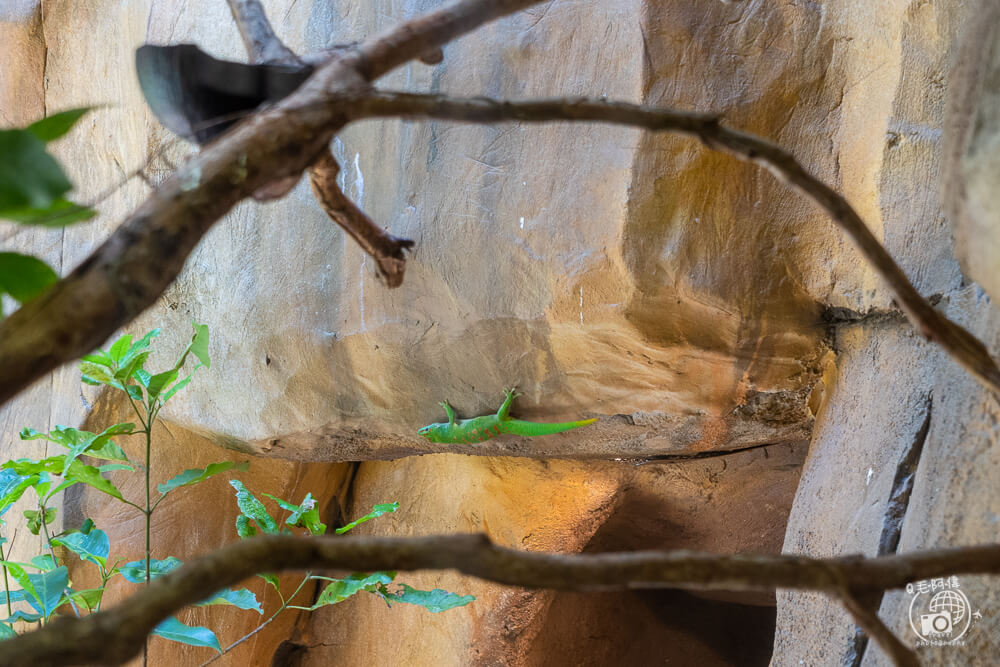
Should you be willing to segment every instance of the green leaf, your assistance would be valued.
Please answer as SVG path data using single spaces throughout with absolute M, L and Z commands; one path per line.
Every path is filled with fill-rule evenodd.
M 124 381 L 132 377 L 135 371 L 143 367 L 152 352 L 146 351 L 138 354 L 128 359 L 124 357 L 119 363 L 119 368 L 115 373 L 115 378 Z
M 44 571 L 52 570 L 57 566 L 51 554 L 41 554 L 33 557 L 31 560 L 31 564 L 38 569 Z
M 249 462 L 240 462 L 224 461 L 222 462 L 213 463 L 202 469 L 189 469 L 171 479 L 167 482 L 163 484 L 159 484 L 157 488 L 161 494 L 165 494 L 177 488 L 196 484 L 213 476 L 232 469 L 243 471 L 249 470 Z
M 106 366 L 110 368 L 112 365 L 112 360 L 100 349 L 93 353 L 82 356 L 80 361 L 86 361 L 88 362 Z
M 21 602 L 26 600 L 27 592 L 24 590 L 15 590 L 13 591 L 0 591 L 0 604 L 6 604 L 9 598 L 10 602 L 13 603 Z
M 25 440 L 42 439 L 62 445 L 70 450 L 64 461 L 62 471 L 54 471 L 59 474 L 64 475 L 72 463 L 82 454 L 105 460 L 126 461 L 128 460 L 123 450 L 111 441 L 112 436 L 133 433 L 135 426 L 131 423 L 118 423 L 98 434 L 69 427 L 57 425 L 55 429 L 46 434 L 27 428 L 21 430 L 20 437 Z
M 44 262 L 34 257 L 12 252 L 0 252 L 0 291 L 7 293 L 19 302 L 24 303 L 38 296 L 59 279 L 57 274 Z
M 27 528 L 34 535 L 39 535 L 41 529 L 42 517 L 39 511 L 35 510 L 25 510 L 23 513 L 24 517 L 28 519 Z M 56 508 L 47 508 L 44 515 L 46 525 L 50 524 L 55 520 L 56 514 Z
M 136 401 L 143 402 L 143 396 L 142 389 L 136 385 L 129 384 L 125 386 L 126 391 L 131 398 Z
M 9 625 L 0 623 L 0 641 L 13 638 L 17 636 L 17 633 Z
M 39 473 L 59 473 L 63 466 L 64 458 L 63 454 L 36 461 L 32 459 L 23 459 L 9 460 L 2 464 L 0 468 L 5 469 L 10 469 L 22 475 L 33 475 Z M 36 483 L 37 484 L 42 483 L 42 478 Z M 43 481 L 48 481 L 46 476 Z
M 280 593 L 280 582 L 278 576 L 274 574 L 268 573 L 264 573 L 262 574 L 258 574 L 257 576 L 265 580 L 269 584 L 278 592 Z
M 152 377 L 148 372 L 141 368 L 134 370 L 133 377 L 143 387 L 147 389 Z
M 163 389 L 177 378 L 178 374 L 178 370 L 173 369 L 151 376 L 148 382 L 147 389 L 148 394 L 152 397 L 158 396 Z
M 103 477 L 100 470 L 93 466 L 86 465 L 78 461 L 74 461 L 70 467 L 66 475 L 67 480 L 83 483 L 88 485 L 104 493 L 121 500 L 123 497 L 121 493 L 111 481 Z
M 314 535 L 325 535 L 326 525 L 320 521 L 318 512 L 315 508 L 316 500 L 308 493 L 300 505 L 295 505 L 270 494 L 264 495 L 272 499 L 284 510 L 291 512 L 285 523 L 292 526 L 304 526 Z
M 11 507 L 22 496 L 25 491 L 36 483 L 39 479 L 37 475 L 22 475 L 11 469 L 2 469 L 0 472 L 0 517 Z
M 38 574 L 27 574 L 31 587 L 23 586 L 30 596 L 25 599 L 43 617 L 47 618 L 58 608 L 64 590 L 68 585 L 68 570 L 64 565 L 52 570 Z
M 11 623 L 20 621 L 22 622 L 33 623 L 37 622 L 43 618 L 41 614 L 32 613 L 21 610 L 15 610 L 11 616 L 3 620 L 4 623 Z
M 117 365 L 120 361 L 130 348 L 132 341 L 132 336 L 129 334 L 125 334 L 112 344 L 108 351 L 108 355 Z
M 103 567 L 105 567 L 110 550 L 110 542 L 106 532 L 95 528 L 87 534 L 80 532 L 73 532 L 61 537 L 52 540 L 53 544 L 59 544 L 76 554 L 81 560 L 88 561 Z
M 186 386 L 190 382 L 194 375 L 190 375 L 173 385 L 163 396 L 162 401 L 165 403 L 171 399 L 178 391 Z
M 124 564 L 120 569 L 120 572 L 125 579 L 132 583 L 145 583 L 146 566 L 145 559 L 143 559 Z M 173 570 L 182 565 L 182 561 L 174 557 L 169 557 L 162 560 L 150 559 L 150 580 L 155 579 Z
M 95 527 L 94 521 L 90 518 L 87 518 L 82 525 L 79 531 L 81 533 L 84 535 L 88 535 Z
M 261 614 L 263 614 L 260 604 L 252 592 L 245 588 L 237 590 L 228 589 L 218 592 L 195 606 L 207 606 L 221 604 L 231 605 L 246 610 L 254 610 Z
M 28 206 L 6 209 L 0 213 L 0 217 L 28 226 L 37 226 L 51 228 L 63 227 L 90 219 L 97 215 L 97 211 L 70 201 L 64 197 L 59 197 L 46 207 L 36 207 Z
M 157 328 L 150 331 L 141 339 L 132 344 L 122 360 L 122 363 L 128 363 L 141 352 L 148 348 L 153 338 L 159 336 L 161 332 L 161 328 Z
M 0 560 L 0 566 L 5 567 L 12 578 L 22 587 L 23 591 L 20 591 L 23 595 L 22 599 L 27 600 L 30 598 L 37 598 L 38 594 L 34 587 L 33 583 L 21 564 L 15 562 Z
M 212 648 L 221 653 L 221 647 L 216 636 L 210 629 L 198 626 L 188 626 L 173 617 L 169 617 L 153 629 L 152 634 L 173 641 L 193 646 Z
M 122 383 L 115 378 L 111 369 L 92 362 L 82 361 L 79 365 L 81 373 L 81 380 L 86 383 L 91 384 L 98 383 L 124 390 Z
M 72 187 L 56 160 L 46 152 L 45 143 L 27 130 L 0 130 L 0 214 L 3 218 L 8 210 L 27 207 L 46 208 L 69 191 Z
M 388 513 L 392 513 L 397 511 L 399 507 L 399 502 L 384 504 L 377 504 L 373 507 L 373 511 L 366 515 L 342 527 L 335 530 L 336 535 L 343 534 L 363 523 Z
M 433 613 L 439 613 L 457 607 L 464 606 L 475 600 L 475 596 L 467 595 L 463 596 L 440 589 L 435 589 L 431 591 L 424 591 L 415 589 L 405 584 L 398 584 L 400 591 L 391 594 L 384 586 L 379 591 L 388 603 L 406 603 L 421 606 Z
M 44 142 L 49 142 L 59 138 L 68 133 L 77 121 L 91 109 L 90 107 L 83 107 L 55 113 L 28 126 L 27 130 Z
M 209 340 L 209 332 L 208 325 L 193 323 L 195 332 L 190 345 L 190 350 L 206 368 L 210 368 L 211 363 L 208 350 Z
M 269 514 L 262 503 L 256 498 L 252 494 L 239 480 L 230 480 L 230 485 L 234 487 L 237 491 L 236 495 L 238 506 L 243 514 L 254 521 L 264 533 L 271 534 L 275 534 L 279 533 L 278 524 Z M 238 519 L 237 524 L 238 532 L 240 527 L 240 523 Z
M 354 573 L 343 579 L 331 579 L 324 577 L 312 577 L 315 579 L 331 581 L 321 593 L 310 609 L 314 610 L 324 606 L 335 604 L 344 601 L 362 590 L 374 593 L 380 585 L 384 585 L 392 582 L 395 576 L 395 572 L 376 572 L 371 574 L 359 573 Z
M 70 591 L 68 597 L 74 601 L 77 605 L 91 612 L 95 611 L 99 606 L 105 591 L 104 587 L 103 588 L 87 589 L 80 591 Z

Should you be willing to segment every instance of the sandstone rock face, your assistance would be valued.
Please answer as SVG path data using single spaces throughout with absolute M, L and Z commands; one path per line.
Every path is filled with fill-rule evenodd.
M 1000 70 L 1000 10 L 995 3 L 984 0 L 972 4 L 969 21 L 963 33 L 961 47 L 949 86 L 949 103 L 946 121 L 946 166 L 945 194 L 954 230 L 957 254 L 965 270 L 995 298 L 1000 294 L 1000 234 L 1000 202 L 997 194 L 1000 175 L 1000 88 L 997 84 L 997 74 Z
M 689 548 L 723 553 L 777 551 L 803 455 L 802 447 L 779 445 L 728 456 L 640 465 L 627 462 L 590 463 L 444 455 L 362 464 L 354 484 L 349 515 L 362 515 L 375 503 L 396 500 L 402 505 L 398 513 L 363 525 L 359 530 L 372 534 L 407 535 L 483 531 L 499 544 L 535 551 L 610 551 L 663 548 Z M 519 664 L 731 664 L 742 656 L 741 664 L 767 664 L 774 616 L 772 596 L 731 598 L 724 603 L 681 594 L 658 595 L 612 594 L 590 595 L 541 593 L 505 588 L 449 573 L 401 574 L 399 580 L 424 589 L 439 588 L 477 596 L 471 605 L 434 616 L 402 604 L 390 609 L 376 597 L 357 598 L 313 614 L 309 633 L 299 639 L 299 664 Z M 378 633 L 343 631 L 362 626 L 391 627 L 398 640 L 388 641 Z M 761 511 L 745 512 L 751 504 Z
M 720 552 L 875 553 L 995 540 L 996 404 L 941 353 L 919 341 L 879 280 L 817 209 L 757 168 L 708 151 L 691 140 L 595 125 L 495 126 L 374 121 L 349 127 L 333 144 L 346 194 L 394 234 L 417 240 L 402 288 L 389 291 L 376 280 L 372 262 L 324 216 L 303 182 L 280 203 L 240 205 L 207 236 L 174 286 L 127 330 L 165 329 L 150 366 L 164 366 L 187 343 L 192 319 L 211 327 L 213 366 L 170 405 L 153 469 L 163 476 L 225 458 L 253 458 L 246 485 L 293 500 L 309 491 L 326 502 L 325 521 L 363 514 L 374 502 L 400 501 L 401 511 L 358 529 L 375 535 L 483 531 L 502 544 L 535 550 L 580 551 L 683 547 Z M 724 114 L 724 122 L 785 144 L 813 172 L 844 193 L 924 293 L 941 295 L 941 307 L 997 349 L 995 311 L 988 297 L 962 277 L 939 200 L 945 97 L 960 28 L 972 10 L 954 3 L 660 3 L 633 1 L 541 4 L 446 46 L 442 64 L 404 67 L 381 82 L 387 88 L 518 98 L 585 94 Z M 679 594 L 566 595 L 513 590 L 446 573 L 403 575 L 408 584 L 475 594 L 475 604 L 438 615 L 364 596 L 306 617 L 286 616 L 232 656 L 236 663 L 367 664 L 765 664 L 774 648 L 773 664 L 882 664 L 884 655 L 856 637 L 852 621 L 826 598 L 786 593 L 777 596 L 712 599 Z M 104 102 L 56 147 L 84 201 L 106 191 L 141 165 L 154 183 L 190 154 L 151 118 L 133 77 L 132 54 L 141 43 L 195 42 L 219 58 L 246 58 L 225 3 L 218 0 L 27 2 L 0 17 L 0 79 L 0 123 L 22 125 L 48 111 Z M 437 1 L 265 0 L 278 34 L 299 53 L 356 40 L 439 5 Z M 440 455 L 376 461 L 441 450 L 415 436 L 417 427 L 444 418 L 435 402 L 448 398 L 463 417 L 494 411 L 513 382 L 523 390 L 514 414 L 543 422 L 601 416 L 596 426 L 545 439 L 500 438 Z M 0 410 L 4 432 L 83 423 L 99 429 L 124 414 L 67 367 Z M 982 134 L 946 166 L 965 190 L 956 233 L 967 270 L 996 297 L 990 238 L 990 136 Z M 220 479 L 190 491 L 158 514 L 154 539 L 185 559 L 232 539 L 233 490 Z M 8 233 L 3 246 L 40 255 L 63 274 L 82 261 L 149 192 L 137 178 L 100 200 L 97 220 L 64 230 Z M 67 526 L 92 515 L 132 559 L 142 551 L 138 525 L 83 489 L 66 500 Z M 253 628 L 255 616 L 198 608 L 181 618 L 217 628 L 224 645 Z M 980 627 L 965 646 L 926 650 L 921 657 L 944 664 L 989 653 L 989 633 Z M 883 599 L 881 615 L 908 643 L 905 592 Z M 197 664 L 205 653 L 157 642 L 159 664 Z M 968 579 L 968 596 L 985 611 L 1000 604 L 985 580 Z M 984 83 L 970 127 L 990 132 L 991 90 Z M 44 456 L 44 447 L 7 438 L 3 457 Z M 209 506 L 215 515 L 192 532 L 182 518 Z M 24 539 L 12 558 L 34 555 Z M 259 587 L 268 614 L 278 603 Z
M 997 489 L 995 482 L 997 425 L 995 398 L 964 374 L 939 351 L 917 338 L 907 323 L 890 314 L 875 310 L 855 323 L 840 327 L 833 344 L 839 358 L 815 430 L 786 534 L 785 551 L 820 556 L 857 553 L 872 555 L 996 541 Z M 981 14 L 952 4 L 897 7 L 897 17 L 881 11 L 882 20 L 889 23 L 899 65 L 892 84 L 889 126 L 907 130 L 890 130 L 872 194 L 884 211 L 886 247 L 908 268 L 913 266 L 924 291 L 943 295 L 939 308 L 982 339 L 992 351 L 999 348 L 996 308 L 980 286 L 957 280 L 938 193 L 940 180 L 950 181 L 953 192 L 974 193 L 976 179 L 987 175 L 969 168 L 968 155 L 956 162 L 942 147 L 946 87 L 955 99 L 968 99 L 967 80 L 948 78 L 957 57 L 960 29 L 968 19 L 988 32 L 996 26 Z M 890 665 L 883 652 L 857 633 L 852 622 L 839 605 L 819 596 L 787 592 L 779 593 L 774 665 L 825 664 Z M 923 646 L 918 651 L 923 664 L 977 664 L 995 661 L 994 633 L 987 622 L 972 625 L 960 646 Z M 975 258 L 997 261 L 989 245 L 997 230 L 982 216 L 976 222 L 990 230 L 981 236 L 972 230 L 971 204 L 953 220 L 965 266 L 988 288 L 994 278 Z M 908 645 L 919 640 L 908 619 L 912 596 L 900 590 L 884 595 L 879 615 Z M 973 577 L 959 578 L 974 610 L 996 607 L 995 583 Z
M 212 325 L 218 363 L 212 387 L 195 387 L 164 415 L 231 447 L 303 460 L 352 460 L 429 451 L 414 429 L 442 418 L 436 402 L 446 397 L 466 416 L 496 409 L 503 387 L 517 382 L 525 394 L 518 406 L 521 416 L 559 421 L 586 415 L 623 417 L 571 438 L 488 443 L 476 453 L 587 456 L 681 453 L 807 439 L 812 417 L 805 403 L 825 349 L 815 296 L 770 264 L 775 260 L 794 275 L 809 265 L 755 230 L 771 223 L 772 213 L 754 204 L 758 170 L 707 155 L 690 140 L 645 139 L 636 131 L 590 125 L 476 127 L 441 123 L 370 122 L 349 128 L 334 144 L 347 194 L 392 232 L 418 241 L 403 287 L 389 291 L 375 281 L 373 265 L 317 207 L 305 183 L 277 205 L 244 204 L 219 225 L 190 259 L 183 277 L 135 327 L 164 326 L 167 344 L 182 345 L 192 319 Z M 414 64 L 387 77 L 386 87 L 514 97 L 593 94 L 622 99 L 719 107 L 728 101 L 645 95 L 643 35 L 642 3 L 557 4 L 531 9 L 448 46 L 445 61 L 436 67 Z M 245 57 L 224 2 L 207 2 L 195 13 L 189 3 L 164 1 L 121 8 L 97 1 L 45 9 L 45 26 L 62 34 L 103 33 L 110 47 L 85 51 L 71 39 L 48 42 L 46 104 L 52 109 L 84 103 L 96 95 L 93 81 L 107 81 L 114 108 L 93 113 L 92 132 L 74 135 L 101 165 L 73 170 L 83 192 L 99 192 L 173 139 L 150 117 L 134 81 L 131 51 L 142 42 L 198 42 L 218 57 Z M 305 52 L 363 37 L 426 9 L 425 3 L 404 3 L 392 15 L 370 11 L 366 3 L 274 3 L 269 6 L 279 32 L 293 48 Z M 74 248 L 87 249 L 135 205 L 144 187 L 135 182 L 103 205 L 99 223 L 66 232 Z M 663 218 L 661 196 L 646 189 L 664 173 L 684 192 L 711 188 L 712 197 L 681 198 Z M 644 164 L 665 147 L 682 152 L 671 163 Z M 174 144 L 164 156 L 175 163 L 190 149 Z M 599 49 L 579 35 L 605 33 Z M 168 164 L 157 157 L 149 168 L 155 178 Z M 730 248 L 716 246 L 719 238 L 737 239 Z M 655 290 L 672 283 L 673 297 Z M 753 261 L 765 247 L 773 257 Z M 656 427 L 629 428 L 643 419 Z

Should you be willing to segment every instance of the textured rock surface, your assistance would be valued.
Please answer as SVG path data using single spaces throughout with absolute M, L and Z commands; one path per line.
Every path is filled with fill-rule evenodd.
M 780 445 L 726 456 L 637 466 L 627 462 L 586 463 L 552 460 L 491 459 L 444 455 L 362 464 L 355 482 L 349 515 L 361 515 L 374 503 L 396 500 L 403 506 L 398 513 L 364 525 L 367 533 L 401 535 L 483 531 L 500 544 L 532 550 L 601 551 L 653 548 L 692 548 L 722 553 L 778 550 L 803 454 L 802 448 Z M 436 616 L 402 604 L 390 609 L 373 596 L 357 598 L 314 614 L 309 631 L 298 642 L 311 650 L 299 652 L 303 665 L 346 664 L 611 664 L 627 645 L 628 664 L 730 664 L 741 654 L 747 659 L 740 664 L 767 664 L 774 614 L 772 597 L 741 597 L 736 604 L 677 595 L 566 595 L 509 589 L 448 573 L 400 575 L 400 580 L 425 589 L 437 587 L 478 597 L 471 605 Z M 400 641 L 386 641 L 378 634 L 344 632 L 345 627 L 384 627 L 390 623 Z M 441 480 L 429 487 L 425 480 Z
M 839 359 L 819 417 L 789 522 L 784 550 L 818 556 L 904 552 L 927 548 L 996 542 L 998 509 L 996 401 L 942 354 L 914 336 L 908 324 L 879 310 L 840 330 L 833 344 Z M 979 336 L 994 352 L 999 347 L 996 309 L 980 287 L 960 280 L 938 194 L 944 168 L 953 187 L 986 175 L 962 170 L 970 164 L 945 160 L 942 145 L 946 86 L 955 100 L 969 97 L 961 78 L 949 81 L 962 26 L 968 17 L 985 29 L 984 14 L 950 3 L 897 6 L 895 19 L 880 8 L 880 18 L 897 50 L 889 54 L 899 63 L 893 83 L 879 82 L 876 94 L 893 96 L 883 154 L 869 196 L 882 209 L 887 247 L 917 278 L 924 291 L 944 295 L 939 308 Z M 857 635 L 850 617 L 836 604 L 821 596 L 779 593 L 774 665 L 824 664 L 889 665 L 882 651 Z M 986 616 L 963 637 L 964 645 L 920 647 L 923 664 L 976 664 L 996 662 L 996 625 Z M 989 238 L 995 238 L 997 219 L 982 238 L 968 226 L 971 218 L 959 217 L 956 234 L 967 253 L 964 264 L 989 286 L 996 276 L 973 258 L 997 262 Z M 918 640 L 908 621 L 910 594 L 897 592 L 885 595 L 879 612 L 884 621 L 911 646 Z M 976 610 L 986 611 L 997 606 L 996 580 L 965 578 L 962 586 Z M 867 91 L 873 83 L 860 80 L 859 87 Z
M 441 417 L 436 401 L 447 397 L 466 415 L 495 409 L 504 386 L 518 381 L 525 394 L 518 407 L 526 418 L 567 419 L 582 415 L 627 416 L 570 438 L 488 444 L 479 450 L 505 454 L 608 456 L 727 449 L 735 444 L 802 441 L 812 422 L 805 400 L 824 350 L 815 300 L 770 264 L 773 259 L 796 274 L 799 261 L 779 249 L 761 263 L 753 259 L 761 247 L 775 248 L 770 235 L 742 231 L 764 227 L 773 214 L 754 207 L 745 192 L 762 177 L 755 169 L 707 155 L 690 140 L 678 144 L 688 164 L 648 165 L 637 157 L 662 151 L 634 131 L 596 126 L 473 127 L 439 123 L 369 123 L 350 128 L 334 145 L 348 195 L 393 232 L 419 241 L 402 288 L 390 291 L 377 284 L 370 261 L 318 209 L 304 183 L 280 204 L 241 206 L 213 231 L 189 262 L 184 275 L 139 325 L 160 326 L 180 345 L 191 319 L 211 324 L 218 349 L 217 379 L 212 387 L 195 388 L 164 415 L 229 445 L 284 457 L 320 460 L 394 456 L 427 449 L 412 431 Z M 434 68 L 416 64 L 390 76 L 384 85 L 452 93 L 525 96 L 599 94 L 634 100 L 644 96 L 641 3 L 544 4 L 447 47 L 445 62 Z M 78 137 L 99 163 L 74 170 L 83 190 L 97 193 L 169 139 L 149 116 L 133 80 L 130 51 L 141 42 L 197 41 L 220 57 L 244 57 L 224 2 L 206 2 L 204 12 L 170 1 L 124 7 L 93 1 L 45 8 L 45 26 L 63 34 L 105 33 L 109 46 L 98 49 L 59 39 L 48 44 L 46 101 L 50 109 L 84 103 L 100 93 L 115 100 L 114 108 L 93 114 L 93 131 Z M 302 52 L 361 37 L 424 9 L 424 3 L 404 3 L 390 12 L 369 11 L 364 3 L 269 2 L 280 34 Z M 661 233 L 654 193 L 646 192 L 647 173 L 674 170 L 688 193 L 725 179 L 733 186 L 679 201 L 669 214 L 686 224 Z M 67 232 L 66 243 L 85 250 L 133 206 L 143 187 L 135 184 L 106 203 L 98 224 Z M 648 295 L 653 285 L 677 280 L 677 299 Z M 714 227 L 684 240 L 703 214 Z M 673 265 L 672 274 L 657 273 L 653 256 Z M 731 248 L 717 247 L 719 237 L 745 239 Z M 646 419 L 657 428 L 631 429 L 629 421 Z M 175 162 L 186 149 L 175 146 L 166 153 Z M 604 34 L 599 47 L 581 34 Z
M 1000 169 L 1000 85 L 997 78 L 1000 71 L 1000 6 L 989 0 L 979 0 L 971 3 L 970 18 L 962 37 L 961 48 L 949 87 L 949 102 L 946 120 L 946 155 L 947 165 L 945 194 L 954 230 L 957 254 L 965 270 L 996 299 L 1000 294 Z

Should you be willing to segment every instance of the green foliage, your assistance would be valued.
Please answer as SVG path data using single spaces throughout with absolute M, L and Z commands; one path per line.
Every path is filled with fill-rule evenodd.
M 263 504 L 238 480 L 230 480 L 230 484 L 236 489 L 237 504 L 241 512 L 236 522 L 238 535 L 242 538 L 251 537 L 257 534 L 258 528 L 266 534 L 276 534 L 280 532 L 277 522 L 270 515 Z M 256 529 L 250 522 L 252 521 L 257 525 Z
M 340 528 L 337 528 L 335 532 L 339 535 L 347 532 L 361 524 L 388 513 L 395 513 L 399 508 L 399 502 L 384 504 L 377 504 L 373 507 L 373 511 L 356 520 L 351 522 Z
M 153 630 L 152 634 L 173 641 L 197 647 L 207 647 L 215 649 L 218 653 L 223 653 L 216 635 L 210 629 L 198 626 L 188 626 L 175 618 L 171 617 L 162 622 Z
M 314 576 L 313 579 L 331 581 L 323 590 L 311 608 L 314 610 L 324 606 L 335 604 L 343 601 L 361 591 L 372 593 L 378 593 L 379 587 L 390 583 L 394 580 L 396 572 L 376 572 L 371 574 L 355 573 L 341 579 L 334 579 L 326 577 Z
M 237 590 L 227 589 L 216 593 L 195 606 L 204 606 L 217 605 L 221 604 L 234 606 L 244 610 L 253 610 L 263 615 L 262 607 L 254 594 L 246 588 Z
M 318 511 L 315 507 L 316 501 L 309 492 L 299 506 L 266 493 L 264 495 L 273 500 L 283 509 L 291 513 L 284 523 L 294 527 L 305 527 L 313 535 L 320 535 L 325 534 L 327 526 L 320 521 Z
M 130 583 L 146 583 L 147 567 L 152 580 L 182 565 L 177 558 L 135 560 L 118 567 L 119 560 L 110 566 L 111 541 L 89 518 L 79 529 L 50 537 L 49 525 L 56 519 L 56 508 L 46 506 L 58 493 L 77 483 L 86 484 L 143 513 L 147 523 L 158 503 L 167 493 L 196 484 L 227 471 L 247 471 L 248 463 L 218 462 L 201 469 L 186 470 L 158 487 L 161 496 L 144 507 L 127 499 L 106 475 L 113 471 L 135 471 L 123 449 L 112 439 L 119 436 L 142 435 L 147 445 L 143 468 L 149 469 L 152 430 L 162 406 L 190 381 L 197 368 L 210 366 L 208 327 L 194 323 L 194 334 L 176 362 L 167 371 L 152 373 L 144 368 L 151 354 L 150 346 L 160 332 L 157 328 L 136 341 L 127 333 L 112 343 L 107 350 L 98 350 L 80 360 L 81 382 L 92 385 L 104 385 L 127 395 L 141 423 L 141 428 L 132 423 L 115 424 L 98 434 L 62 425 L 46 433 L 25 427 L 19 435 L 25 440 L 45 440 L 60 446 L 65 451 L 39 460 L 25 458 L 7 461 L 0 466 L 0 517 L 31 488 L 38 496 L 38 507 L 24 511 L 30 531 L 44 536 L 42 553 L 30 562 L 41 574 L 27 574 L 23 564 L 0 560 L 0 564 L 21 589 L 3 591 L 2 603 L 26 603 L 33 611 L 18 609 L 4 622 L 44 620 L 61 605 L 72 604 L 74 611 L 98 612 L 108 581 L 119 574 Z M 67 568 L 56 561 L 53 546 L 61 546 L 98 571 L 101 586 L 77 592 L 70 587 Z M 219 648 L 217 638 L 206 628 L 189 627 L 172 618 L 159 627 L 154 634 L 192 645 Z M 213 594 L 201 605 L 228 605 L 263 612 L 253 593 L 245 589 L 226 590 Z M 75 111 L 29 128 L 40 137 L 51 140 L 66 132 L 80 113 Z M 196 361 L 188 374 L 178 381 L 188 359 Z M 98 466 L 87 464 L 85 457 L 108 462 Z M 9 636 L 0 630 L 0 638 Z
M 28 603 L 36 613 L 32 615 L 25 612 L 20 612 L 11 616 L 8 620 L 21 620 L 32 622 L 42 619 L 46 619 L 60 606 L 64 590 L 68 584 L 68 571 L 66 567 L 62 566 L 36 574 L 28 574 L 20 564 L 9 561 L 0 561 L 14 580 L 21 585 L 21 590 L 7 591 L 7 595 L 11 601 L 23 601 Z
M 91 562 L 101 567 L 105 567 L 110 553 L 110 540 L 106 533 L 101 530 L 94 529 L 87 533 L 76 531 L 52 540 L 53 545 L 61 545 L 78 556 L 82 560 Z
M 76 109 L 54 114 L 25 128 L 0 130 L 0 218 L 27 225 L 59 227 L 89 219 L 96 214 L 93 210 L 70 202 L 65 196 L 72 186 L 59 164 L 47 151 L 46 143 L 66 134 L 88 109 Z M 22 304 L 36 298 L 57 280 L 57 275 L 50 267 L 37 258 L 12 252 L 2 252 L 0 256 L 0 295 L 6 294 Z
M 40 531 L 43 518 L 46 524 L 50 524 L 55 520 L 56 514 L 56 508 L 47 508 L 44 512 L 33 510 L 27 510 L 23 512 L 24 516 L 28 521 L 27 526 L 30 532 L 34 535 L 38 535 Z
M 196 484 L 218 474 L 233 469 L 240 471 L 246 471 L 249 467 L 249 462 L 243 462 L 239 463 L 235 462 L 225 461 L 209 464 L 206 468 L 200 469 L 189 469 L 180 474 L 163 484 L 159 484 L 157 488 L 161 494 L 165 494 L 177 488 Z
M 146 575 L 146 560 L 137 560 L 121 566 L 119 570 L 121 575 L 128 581 L 132 583 L 144 583 Z M 169 557 L 162 560 L 150 559 L 149 571 L 151 580 L 164 575 L 182 565 L 182 561 L 174 557 Z
M 13 252 L 0 252 L 0 293 L 8 294 L 17 301 L 23 303 L 35 298 L 58 280 L 58 276 L 47 264 L 34 257 Z
M 421 606 L 433 613 L 439 613 L 457 607 L 464 606 L 475 600 L 475 596 L 467 595 L 463 596 L 440 589 L 434 589 L 430 591 L 420 591 L 402 583 L 397 585 L 399 590 L 391 593 L 385 586 L 380 587 L 379 591 L 387 603 L 404 603 Z
M 60 138 L 69 132 L 77 121 L 89 111 L 90 107 L 83 107 L 56 113 L 33 123 L 26 129 L 40 140 L 46 143 Z

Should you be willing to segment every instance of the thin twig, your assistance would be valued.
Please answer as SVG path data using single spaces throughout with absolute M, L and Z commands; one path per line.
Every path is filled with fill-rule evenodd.
M 337 178 L 340 168 L 334 156 L 328 151 L 312 166 L 309 173 L 313 192 L 324 211 L 375 260 L 381 277 L 385 278 L 388 287 L 397 287 L 402 284 L 406 265 L 405 250 L 414 247 L 412 240 L 391 235 L 377 225 L 343 193 L 337 183 Z
M 228 646 L 208 660 L 202 663 L 201 667 L 206 667 L 239 645 L 250 639 L 268 625 L 283 611 L 287 608 L 291 602 L 311 578 L 310 573 L 307 573 L 295 590 L 287 600 L 282 600 L 282 604 L 279 607 L 269 618 L 245 635 Z
M 878 643 L 897 667 L 919 667 L 920 663 L 915 652 L 904 644 L 882 621 L 874 610 L 865 605 L 853 594 L 849 592 L 840 592 L 840 600 L 852 616 L 859 627 Z
M 614 123 L 658 131 L 676 132 L 698 138 L 708 147 L 765 167 L 781 181 L 794 187 L 826 211 L 837 225 L 848 235 L 865 258 L 892 289 L 899 306 L 921 334 L 939 345 L 982 384 L 996 392 L 1000 392 L 1000 370 L 984 344 L 962 327 L 944 316 L 919 294 L 902 270 L 844 197 L 812 175 L 786 150 L 764 139 L 722 126 L 717 115 L 691 113 L 585 98 L 515 102 L 482 98 L 460 99 L 437 95 L 379 91 L 357 100 L 351 105 L 351 120 L 374 117 L 418 117 L 444 119 L 463 122 L 492 123 L 515 120 L 524 122 L 585 121 Z
M 227 0 L 230 9 L 246 48 L 251 63 L 297 63 L 298 59 L 295 53 L 286 46 L 276 35 L 259 0 Z
M 907 582 L 955 574 L 1000 574 L 1000 544 L 940 550 L 871 558 L 856 556 L 822 559 L 782 555 L 718 555 L 685 551 L 579 555 L 523 552 L 494 545 L 485 535 L 454 535 L 411 538 L 265 536 L 234 543 L 193 561 L 157 579 L 146 588 L 111 609 L 80 619 L 61 617 L 45 628 L 4 642 L 4 665 L 44 666 L 83 663 L 119 664 L 137 654 L 145 636 L 163 619 L 183 607 L 204 599 L 207 591 L 228 587 L 258 572 L 329 569 L 356 571 L 427 569 L 456 571 L 511 586 L 569 591 L 598 591 L 664 587 L 710 590 L 773 590 L 777 588 L 819 591 L 835 596 L 848 589 L 857 595 L 904 586 Z
M 384 277 L 388 287 L 393 288 L 402 285 L 405 270 L 405 250 L 414 246 L 413 241 L 392 236 L 378 226 L 344 194 L 337 183 L 340 167 L 328 149 L 310 169 L 310 182 L 316 198 L 326 213 L 374 259 L 380 277 Z M 293 62 L 300 60 L 275 34 L 258 0 L 227 0 L 242 37 L 251 61 L 257 63 Z M 299 180 L 295 178 L 274 186 L 274 198 L 282 196 Z M 272 187 L 266 191 L 255 193 L 256 199 L 271 198 Z

